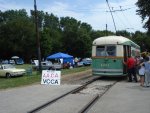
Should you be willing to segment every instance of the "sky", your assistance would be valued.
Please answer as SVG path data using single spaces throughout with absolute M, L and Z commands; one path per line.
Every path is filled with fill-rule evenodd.
M 117 31 L 118 30 L 126 30 L 129 32 L 134 32 L 138 30 L 138 31 L 145 32 L 146 30 L 142 27 L 143 25 L 142 20 L 140 16 L 136 14 L 136 10 L 139 8 L 134 4 L 138 1 L 136 0 L 108 0 L 109 5 L 112 12 L 112 16 L 111 15 L 109 8 L 107 4 L 106 0 L 36 0 L 37 9 L 45 12 L 52 13 L 56 16 L 59 17 L 65 17 L 67 16 L 75 18 L 76 20 L 90 24 L 94 30 L 106 30 L 106 23 L 107 25 L 107 30 L 115 32 L 115 27 Z M 0 10 L 2 11 L 11 10 L 11 9 L 15 10 L 22 9 L 26 9 L 26 10 L 30 16 L 30 10 L 34 10 L 34 0 L 0 0 Z M 114 20 L 114 24 L 113 21 L 112 17 L 113 15 Z

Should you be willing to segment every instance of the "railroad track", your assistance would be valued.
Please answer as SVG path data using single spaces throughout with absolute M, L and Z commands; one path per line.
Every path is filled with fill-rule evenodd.
M 44 109 L 45 109 L 59 100 L 60 100 L 68 95 L 73 94 L 83 94 L 82 90 L 87 89 L 88 86 L 98 80 L 102 78 L 101 77 L 97 77 L 93 79 L 88 81 L 89 82 L 84 83 L 83 85 L 72 90 L 58 97 L 43 104 L 42 105 L 35 108 L 29 111 L 28 113 L 34 113 L 39 112 Z M 98 99 L 102 97 L 117 81 L 115 81 L 110 85 L 103 86 L 105 87 L 103 92 L 99 94 L 95 94 L 95 96 L 88 102 L 87 103 L 85 106 L 78 111 L 76 112 L 79 113 L 85 113 L 95 104 L 93 103 L 97 103 L 95 102 L 99 100 Z
M 40 106 L 39 106 L 28 112 L 29 113 L 37 113 L 35 112 L 39 111 L 44 108 L 48 106 L 49 105 L 53 104 L 54 103 L 60 99 L 70 94 L 73 94 L 78 92 L 84 88 L 91 83 L 99 79 L 101 77 L 97 77 L 93 79 L 89 81 L 88 81 L 84 84 L 83 85 L 76 88 L 58 97 L 45 103 Z
M 77 113 L 87 113 L 90 108 L 95 104 L 93 103 L 96 103 L 99 99 L 100 98 L 114 85 L 118 82 L 117 81 L 115 82 L 111 85 L 109 85 L 103 93 L 99 94 L 98 94 L 90 101 Z

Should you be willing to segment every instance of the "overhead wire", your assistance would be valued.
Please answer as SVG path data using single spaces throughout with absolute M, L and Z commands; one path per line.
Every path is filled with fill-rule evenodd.
M 116 14 L 117 19 L 115 20 L 119 20 L 123 27 L 127 27 L 123 20 L 122 19 L 119 15 L 118 12 L 114 11 L 115 16 Z M 118 25 L 120 24 L 115 23 Z
M 121 6 L 120 5 L 121 12 L 125 18 L 128 23 L 131 27 L 128 28 L 133 28 L 133 27 L 130 22 L 128 18 L 127 19 L 127 15 L 126 17 L 123 11 Z
M 127 21 L 127 26 L 128 26 L 130 27 L 125 27 L 125 31 L 127 29 L 134 29 L 129 20 L 125 14 L 124 11 L 134 8 L 136 7 L 131 7 L 126 9 L 124 8 L 125 9 L 121 8 L 124 7 L 120 5 L 118 0 L 115 1 L 118 3 L 119 9 L 118 11 L 121 12 L 125 20 L 126 23 Z M 116 9 L 116 11 L 117 11 L 117 10 Z M 125 26 L 126 26 L 126 25 L 125 24 Z

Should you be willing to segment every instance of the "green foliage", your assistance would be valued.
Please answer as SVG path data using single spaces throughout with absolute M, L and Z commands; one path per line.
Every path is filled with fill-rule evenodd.
M 92 29 L 92 27 L 86 23 L 82 23 L 73 18 L 65 17 L 66 18 L 61 18 L 60 23 L 63 34 L 63 40 L 62 40 L 64 51 L 66 51 L 68 53 L 72 54 L 73 56 L 84 57 L 90 57 L 91 55 L 91 48 L 92 42 L 90 37 L 90 33 Z
M 51 53 L 52 53 L 56 52 L 61 51 L 62 45 L 61 40 L 62 36 L 61 35 L 61 31 L 59 27 L 59 18 L 55 16 L 52 14 L 49 15 L 47 12 L 42 16 L 44 16 L 43 29 L 41 33 L 42 34 L 41 37 L 41 49 L 43 57 L 45 57 Z
M 150 33 L 150 0 L 138 0 L 136 4 L 138 6 L 137 13 L 137 14 L 141 16 L 143 22 L 145 19 L 145 23 L 144 27 L 147 28 L 149 33 Z
M 47 56 L 49 53 L 50 51 L 51 53 L 52 47 L 52 40 L 50 36 L 50 32 L 48 28 L 47 29 L 45 28 L 41 33 L 41 40 L 40 38 L 41 46 L 41 51 L 43 52 L 42 55 L 43 55 L 42 58 Z
M 125 30 L 121 30 L 123 31 L 118 31 L 117 30 L 116 35 L 121 36 L 128 37 L 126 38 L 131 38 L 131 33 L 130 33 Z
M 24 58 L 26 58 L 25 54 L 26 55 L 33 55 L 30 53 L 34 53 L 34 39 L 33 40 L 34 34 L 34 25 L 30 20 L 30 19 L 27 15 L 27 13 L 23 10 L 15 11 L 11 10 L 3 13 L 3 17 L 4 16 L 3 22 L 0 26 L 0 39 L 1 37 L 0 44 L 1 58 L 9 58 L 13 55 L 18 55 Z M 33 48 L 31 48 L 32 46 Z M 26 51 L 27 50 L 29 51 Z
M 150 47 L 149 40 L 150 42 L 149 38 L 150 39 L 148 35 L 145 33 L 139 32 L 141 31 L 136 31 L 135 34 L 132 35 L 132 40 L 138 44 L 141 48 L 141 51 L 146 51 L 146 50 L 150 51 Z
M 59 18 L 53 14 L 49 14 L 42 11 L 37 11 L 38 20 L 38 24 L 40 40 L 41 54 L 41 58 L 47 57 L 49 55 L 53 53 L 60 52 L 64 52 L 74 56 L 75 57 L 80 57 L 82 58 L 87 57 L 91 57 L 91 49 L 93 40 L 99 37 L 111 35 L 116 35 L 113 32 L 104 30 L 105 31 L 93 30 L 91 26 L 91 25 L 88 24 L 84 22 L 79 21 L 74 18 L 70 17 L 63 17 Z M 16 55 L 21 57 L 26 61 L 24 62 L 29 62 L 31 58 L 37 58 L 37 43 L 35 31 L 35 17 L 34 19 L 35 12 L 31 10 L 31 16 L 28 16 L 26 10 L 22 9 L 23 10 L 10 10 L 3 12 L 0 11 L 0 49 L 1 53 L 0 55 L 0 59 L 10 59 L 10 57 Z M 132 34 L 126 31 L 117 31 L 117 35 L 125 36 L 125 37 L 129 38 L 139 44 L 143 50 L 150 48 L 149 40 L 147 34 L 139 32 L 133 33 Z
M 99 31 L 92 30 L 91 34 L 90 35 L 92 41 L 96 39 L 97 38 L 105 36 L 114 35 L 115 35 L 113 32 L 104 30 L 105 31 L 101 31 L 97 30 Z
M 51 30 L 55 29 L 55 30 L 59 29 L 59 18 L 55 16 L 52 14 L 49 15 L 47 12 L 44 16 L 44 25 L 42 25 L 46 28 L 49 28 Z

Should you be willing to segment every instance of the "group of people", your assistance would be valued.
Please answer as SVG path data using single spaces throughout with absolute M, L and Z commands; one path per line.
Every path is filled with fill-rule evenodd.
M 128 61 L 123 63 L 126 65 L 127 65 L 128 78 L 128 82 L 132 82 L 134 79 L 136 83 L 137 82 L 140 81 L 140 85 L 144 87 L 150 87 L 150 57 L 146 55 L 142 55 L 141 57 L 137 57 L 133 58 L 131 55 L 127 60 Z M 137 74 L 138 74 L 140 79 L 138 80 Z

